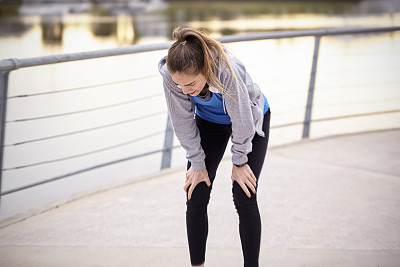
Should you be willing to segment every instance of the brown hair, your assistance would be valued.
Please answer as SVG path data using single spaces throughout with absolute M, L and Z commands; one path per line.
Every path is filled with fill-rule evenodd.
M 172 36 L 175 41 L 168 50 L 167 61 L 167 68 L 171 73 L 180 72 L 190 75 L 197 75 L 201 73 L 206 77 L 207 83 L 214 85 L 221 93 L 225 93 L 226 90 L 221 83 L 215 74 L 216 70 L 222 67 L 234 78 L 235 76 L 232 70 L 225 52 L 222 45 L 217 41 L 196 30 L 188 28 L 176 28 L 173 32 Z

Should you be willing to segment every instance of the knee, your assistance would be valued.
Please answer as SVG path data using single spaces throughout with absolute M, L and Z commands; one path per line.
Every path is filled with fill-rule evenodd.
M 201 213 L 206 212 L 209 201 L 211 191 L 211 187 L 208 187 L 206 183 L 202 182 L 197 185 L 192 194 L 192 196 L 190 200 L 188 198 L 186 203 L 187 207 L 187 212 L 192 213 Z
M 258 210 L 256 195 L 249 190 L 251 194 L 251 197 L 249 198 L 237 182 L 235 181 L 232 188 L 233 198 L 234 204 L 238 213 L 240 214 L 244 214 L 251 213 L 256 210 Z

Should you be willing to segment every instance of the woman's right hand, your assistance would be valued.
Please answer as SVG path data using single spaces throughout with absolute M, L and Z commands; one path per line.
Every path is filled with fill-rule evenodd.
M 192 199 L 191 198 L 193 191 L 197 185 L 201 182 L 205 182 L 206 183 L 208 187 L 212 185 L 208 176 L 208 173 L 206 169 L 199 171 L 192 170 L 191 166 L 188 171 L 186 173 L 186 182 L 184 186 L 184 189 L 186 193 L 189 187 L 188 198 L 188 199 Z

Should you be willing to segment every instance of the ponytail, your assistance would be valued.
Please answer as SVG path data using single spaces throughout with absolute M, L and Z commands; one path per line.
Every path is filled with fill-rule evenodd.
M 225 94 L 226 90 L 221 83 L 215 74 L 217 69 L 224 68 L 225 71 L 228 71 L 232 78 L 235 78 L 227 57 L 222 45 L 217 41 L 196 30 L 188 28 L 176 28 L 173 32 L 173 39 L 176 40 L 171 46 L 168 51 L 167 60 L 167 67 L 170 73 L 181 72 L 190 75 L 197 75 L 200 73 L 206 77 L 207 83 L 216 87 L 220 93 Z

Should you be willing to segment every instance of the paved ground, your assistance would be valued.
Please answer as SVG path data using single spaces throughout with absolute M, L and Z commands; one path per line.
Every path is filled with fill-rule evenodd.
M 400 267 L 400 129 L 308 141 L 269 150 L 260 182 L 258 195 L 263 224 L 262 244 L 260 266 L 283 267 L 319 266 L 364 267 Z M 77 197 L 41 208 L 0 222 L 0 266 L 189 266 L 184 220 L 185 208 L 185 195 L 183 191 L 184 169 L 166 171 L 149 179 L 114 185 L 100 192 Z M 237 219 L 231 197 L 230 180 L 231 165 L 229 160 L 223 160 L 213 190 L 209 211 L 210 227 L 206 267 L 243 266 L 237 227 Z

